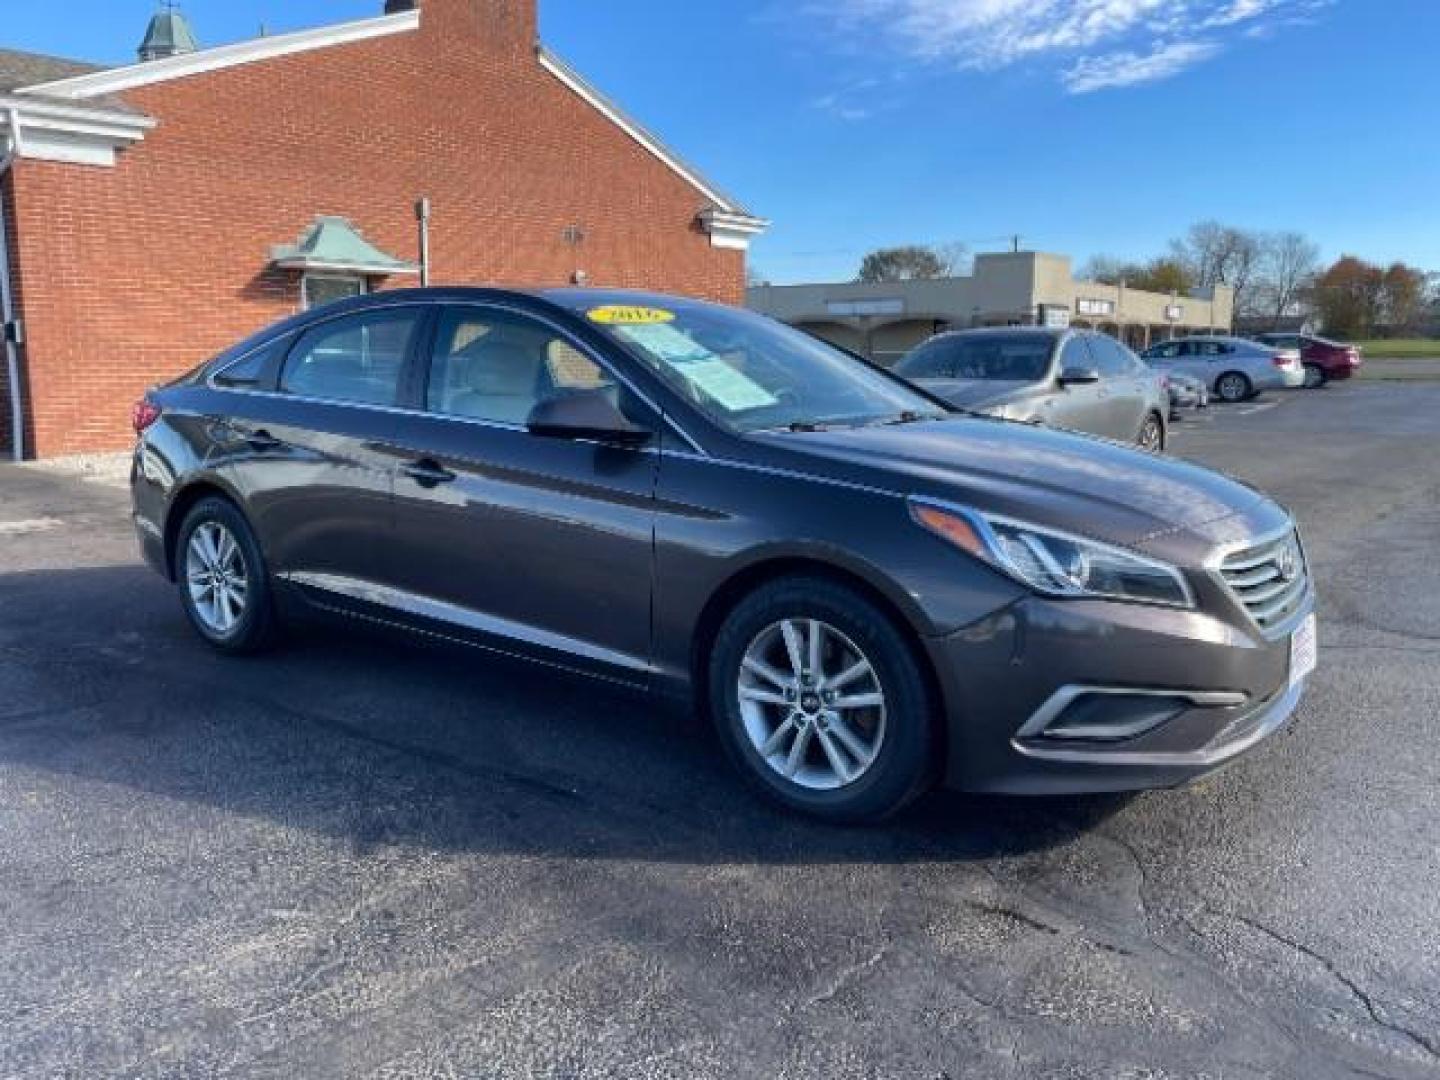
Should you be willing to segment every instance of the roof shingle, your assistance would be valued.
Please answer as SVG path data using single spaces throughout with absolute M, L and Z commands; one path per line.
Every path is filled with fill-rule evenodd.
M 0 48 L 0 93 L 6 93 L 26 87 L 101 70 L 100 65 L 8 49 Z

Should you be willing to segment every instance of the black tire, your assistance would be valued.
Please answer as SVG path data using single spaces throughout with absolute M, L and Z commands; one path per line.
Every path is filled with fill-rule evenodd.
M 267 567 L 249 524 L 235 505 L 221 497 L 208 497 L 197 503 L 187 514 L 178 532 L 174 554 L 175 577 L 182 607 L 192 626 L 206 643 L 221 652 L 233 655 L 246 655 L 260 652 L 274 642 L 277 628 L 277 617 Z M 192 538 L 203 526 L 220 526 L 234 538 L 239 563 L 243 568 L 245 583 L 243 608 L 229 629 L 219 630 L 207 619 L 192 591 L 188 563 Z
M 1304 389 L 1321 389 L 1328 383 L 1328 378 L 1323 368 L 1317 364 L 1310 363 L 1304 365 L 1305 373 Z
M 1238 403 L 1249 399 L 1255 395 L 1253 383 L 1243 372 L 1231 371 L 1221 375 L 1216 379 L 1215 386 L 1216 395 L 1223 401 L 1232 404 Z
M 711 713 L 729 757 L 756 792 L 780 806 L 833 824 L 875 823 L 893 815 L 932 786 L 937 773 L 937 707 L 912 643 L 884 611 L 854 590 L 823 578 L 795 577 L 770 582 L 742 600 L 723 622 L 712 648 L 706 692 Z M 740 673 L 747 650 L 767 629 L 786 619 L 821 620 L 858 647 L 872 667 L 885 700 L 884 733 L 867 768 L 856 780 L 832 790 L 816 791 L 784 777 L 769 764 L 747 732 L 740 705 Z
M 1159 412 L 1151 412 L 1146 416 L 1136 440 L 1138 446 L 1142 449 L 1152 453 L 1163 453 L 1166 448 L 1167 440 L 1166 423 Z

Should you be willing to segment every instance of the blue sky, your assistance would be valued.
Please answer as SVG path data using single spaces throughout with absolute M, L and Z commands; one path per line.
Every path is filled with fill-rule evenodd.
M 777 282 L 850 277 L 866 249 L 889 244 L 965 242 L 974 250 L 994 250 L 1018 232 L 1026 246 L 1085 257 L 1098 252 L 1143 258 L 1203 217 L 1255 228 L 1303 230 L 1330 256 L 1346 252 L 1440 270 L 1440 102 L 1434 76 L 1440 49 L 1440 0 L 686 0 L 540 0 L 545 40 L 748 207 L 776 223 L 754 249 L 753 264 Z M 6 0 L 1 45 L 119 63 L 130 58 L 154 6 L 151 0 L 70 0 L 55 5 Z M 190 0 L 184 6 L 204 44 L 253 36 L 262 22 L 276 31 L 371 15 L 381 0 Z

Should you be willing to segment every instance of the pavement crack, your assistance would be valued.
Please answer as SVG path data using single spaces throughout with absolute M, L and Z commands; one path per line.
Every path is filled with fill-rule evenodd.
M 843 968 L 838 972 L 825 989 L 809 998 L 801 1006 L 802 1010 L 831 1001 L 852 984 L 861 980 L 882 963 L 890 952 L 890 945 L 885 945 L 868 958 Z
M 1440 1042 L 1386 1017 L 1370 994 L 1332 960 L 1313 948 L 1272 928 L 1260 921 L 1244 915 L 1206 907 L 1208 913 L 1242 924 L 1318 964 L 1358 1002 L 1375 1024 L 1404 1038 L 1421 1050 L 1431 1059 L 1440 1061 Z

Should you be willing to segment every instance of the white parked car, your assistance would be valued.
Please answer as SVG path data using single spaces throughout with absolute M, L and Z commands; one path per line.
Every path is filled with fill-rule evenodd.
M 1159 343 L 1142 353 L 1144 359 L 1158 370 L 1188 375 L 1203 381 L 1220 400 L 1233 403 L 1246 400 L 1266 390 L 1297 388 L 1304 386 L 1305 375 L 1299 350 L 1280 348 L 1241 338 L 1224 336 L 1193 336 Z

